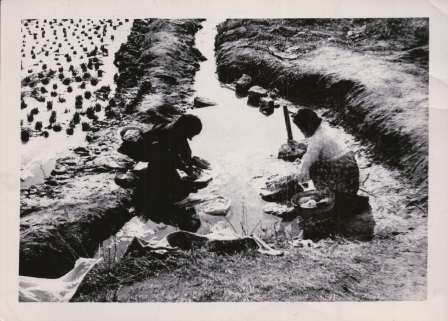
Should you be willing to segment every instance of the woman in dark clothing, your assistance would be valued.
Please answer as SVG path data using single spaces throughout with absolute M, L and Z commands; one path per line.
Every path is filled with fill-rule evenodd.
M 123 128 L 120 132 L 123 142 L 118 151 L 138 161 L 148 162 L 148 166 L 135 189 L 134 203 L 138 212 L 156 222 L 162 222 L 180 227 L 186 230 L 195 231 L 200 225 L 200 221 L 195 217 L 194 208 L 183 208 L 174 204 L 187 197 L 189 193 L 203 187 L 208 183 L 202 182 L 195 182 L 201 171 L 196 157 L 192 158 L 192 153 L 188 141 L 201 132 L 202 124 L 199 118 L 193 115 L 184 114 L 169 124 L 158 125 L 143 133 L 141 129 L 134 127 Z M 187 177 L 182 179 L 178 173 L 178 169 L 186 173 Z M 201 168 L 207 167 L 203 163 Z
M 202 128 L 202 124 L 199 118 L 193 115 L 181 115 L 175 122 L 165 126 L 151 130 L 143 135 L 145 154 L 149 163 L 147 171 L 143 179 L 142 185 L 145 197 L 145 202 L 149 208 L 159 208 L 185 198 L 191 192 L 191 180 L 197 179 L 197 173 L 192 165 L 192 153 L 188 141 L 201 132 Z M 183 171 L 189 176 L 190 180 L 182 180 L 177 171 L 178 168 Z

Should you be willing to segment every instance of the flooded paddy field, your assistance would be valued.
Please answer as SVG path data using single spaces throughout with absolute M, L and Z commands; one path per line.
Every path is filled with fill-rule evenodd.
M 22 82 L 21 105 L 21 134 L 22 138 L 21 157 L 21 187 L 26 188 L 33 184 L 42 183 L 45 177 L 49 176 L 58 157 L 66 156 L 69 149 L 83 145 L 87 133 L 95 130 L 93 124 L 103 121 L 115 92 L 116 86 L 114 79 L 117 69 L 114 63 L 115 53 L 128 36 L 132 23 L 129 19 L 34 19 L 22 21 L 21 74 Z

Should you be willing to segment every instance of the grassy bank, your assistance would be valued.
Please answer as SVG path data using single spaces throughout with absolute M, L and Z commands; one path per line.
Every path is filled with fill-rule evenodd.
M 280 257 L 274 257 L 262 255 L 252 252 L 246 252 L 234 255 L 219 255 L 201 250 L 186 252 L 161 259 L 157 257 L 149 256 L 125 260 L 111 268 L 105 265 L 96 267 L 86 278 L 73 301 L 162 302 L 196 301 L 200 302 L 227 301 L 235 302 L 254 301 L 351 301 L 374 300 L 423 300 L 426 295 L 426 267 L 421 265 L 425 258 L 425 253 L 420 251 L 420 241 L 408 239 L 398 234 L 387 240 L 379 238 L 371 242 L 353 242 L 342 239 L 324 240 L 308 246 L 298 248 L 292 247 L 284 241 L 277 241 L 275 246 L 287 249 L 287 255 Z
M 244 74 L 250 75 L 255 83 L 270 89 L 277 89 L 282 96 L 306 106 L 326 106 L 335 112 L 345 126 L 359 137 L 365 138 L 374 143 L 378 157 L 403 170 L 415 183 L 427 186 L 428 152 L 428 19 L 289 19 L 279 20 L 229 19 L 218 26 L 218 34 L 215 44 L 218 65 L 217 69 L 220 81 L 233 82 Z

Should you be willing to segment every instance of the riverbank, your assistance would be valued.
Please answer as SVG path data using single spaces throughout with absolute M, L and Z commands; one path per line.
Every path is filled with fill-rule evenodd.
M 127 221 L 135 214 L 130 209 L 132 191 L 118 186 L 114 180 L 117 174 L 124 173 L 131 169 L 134 163 L 131 159 L 117 152 L 120 142 L 117 132 L 119 128 L 129 125 L 150 126 L 169 119 L 175 115 L 180 113 L 190 104 L 192 91 L 191 87 L 194 75 L 199 66 L 198 61 L 202 58 L 194 47 L 194 35 L 200 27 L 199 20 L 136 19 L 133 24 L 128 40 L 115 55 L 115 62 L 119 71 L 115 78 L 117 86 L 115 95 L 108 101 L 105 119 L 93 122 L 86 138 L 87 144 L 72 149 L 68 156 L 57 160 L 54 168 L 42 184 L 38 184 L 21 190 L 20 201 L 20 275 L 43 277 L 57 277 L 70 270 L 78 257 L 91 257 L 95 252 L 100 242 L 116 232 Z M 165 104 L 172 104 L 175 108 L 167 108 Z
M 251 252 L 244 252 L 233 255 L 220 255 L 201 250 L 190 251 L 162 260 L 153 256 L 134 258 L 124 261 L 112 268 L 95 269 L 87 276 L 73 300 L 75 302 L 267 302 L 334 301 L 423 300 L 426 295 L 426 267 L 420 265 L 425 259 L 425 253 L 420 250 L 421 243 L 417 240 L 403 242 L 404 237 L 397 235 L 386 240 L 379 238 L 370 242 L 355 242 L 342 239 L 327 239 L 314 243 L 304 243 L 298 247 L 294 247 L 280 236 L 276 243 L 276 248 L 283 248 L 288 251 L 285 256 L 273 257 Z

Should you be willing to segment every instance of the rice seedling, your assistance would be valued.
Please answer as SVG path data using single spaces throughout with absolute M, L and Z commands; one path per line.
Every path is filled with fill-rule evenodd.
M 80 116 L 79 112 L 75 112 L 73 116 L 73 119 L 72 120 L 74 124 L 79 124 L 80 120 Z
M 32 113 L 30 114 L 37 115 L 39 113 L 39 109 L 37 107 L 33 107 L 35 108 L 32 108 L 30 112 Z
M 82 131 L 89 131 L 91 127 L 89 123 L 87 122 L 82 122 L 81 127 L 82 125 Z
M 30 131 L 28 129 L 24 128 L 22 128 L 21 131 L 21 141 L 25 143 L 29 141 L 30 137 Z
M 52 124 L 56 122 L 56 112 L 54 109 L 51 113 L 49 120 L 49 123 Z
M 37 121 L 35 124 L 35 130 L 40 131 L 42 129 L 43 125 L 41 121 Z
M 60 132 L 62 129 L 62 127 L 60 123 L 55 123 L 52 127 L 55 132 Z

